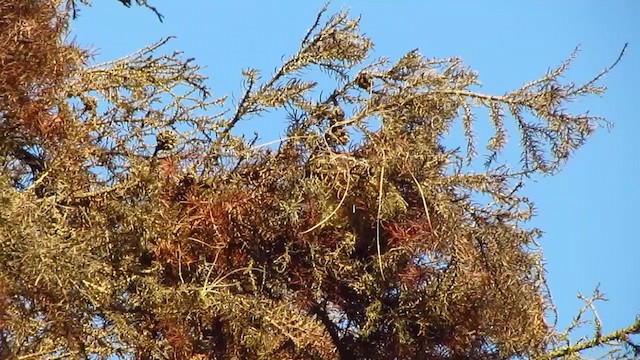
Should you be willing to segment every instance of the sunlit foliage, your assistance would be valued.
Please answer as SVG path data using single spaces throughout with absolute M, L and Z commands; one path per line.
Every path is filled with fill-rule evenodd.
M 65 40 L 67 24 L 75 14 L 76 1 L 6 0 L 0 7 L 0 358 L 33 359 L 37 358 L 242 359 L 547 359 L 564 356 L 579 359 L 581 350 L 602 346 L 620 355 L 636 350 L 629 336 L 640 330 L 640 322 L 610 335 L 599 334 L 601 323 L 596 320 L 596 337 L 575 344 L 553 324 L 553 303 L 546 287 L 538 230 L 526 225 L 535 210 L 521 190 L 529 176 L 555 173 L 597 128 L 607 123 L 601 118 L 567 111 L 566 103 L 581 96 L 604 93 L 598 81 L 611 67 L 582 85 L 561 79 L 574 57 L 539 78 L 501 96 L 481 92 L 477 74 L 456 58 L 430 59 L 413 50 L 396 61 L 367 59 L 374 43 L 359 32 L 359 21 L 342 12 L 329 16 L 324 8 L 302 40 L 299 49 L 271 75 L 244 69 L 244 89 L 236 102 L 211 97 L 197 64 L 180 53 L 164 53 L 168 38 L 124 58 L 92 65 L 88 52 Z M 234 131 L 239 121 L 247 122 L 278 108 L 286 117 L 286 136 L 268 144 Z M 509 164 L 502 154 L 508 139 L 520 142 L 521 163 Z M 456 124 L 462 124 L 467 149 L 452 148 L 445 142 Z M 304 74 L 323 72 L 332 78 L 332 91 L 318 92 L 318 83 Z M 473 127 L 490 125 L 494 134 L 485 145 L 475 140 Z M 483 172 L 475 164 L 478 151 L 486 156 Z M 600 294 L 585 300 L 589 311 Z

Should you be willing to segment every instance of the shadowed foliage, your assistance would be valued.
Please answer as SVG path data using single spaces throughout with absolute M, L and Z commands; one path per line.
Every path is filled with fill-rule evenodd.
M 555 173 L 605 120 L 566 110 L 567 101 L 605 91 L 597 83 L 613 66 L 583 84 L 560 81 L 574 57 L 537 79 L 501 96 L 481 93 L 477 73 L 464 66 L 459 58 L 430 59 L 413 50 L 398 60 L 366 60 L 373 43 L 359 32 L 359 21 L 342 12 L 329 16 L 324 7 L 302 40 L 299 49 L 268 77 L 253 69 L 243 70 L 244 88 L 236 103 L 210 97 L 198 65 L 178 52 L 163 53 L 168 38 L 128 56 L 102 64 L 91 64 L 89 53 L 66 40 L 68 23 L 75 14 L 76 2 L 57 0 L 8 0 L 0 3 L 0 342 L 0 359 L 116 358 L 165 359 L 523 359 L 581 358 L 581 351 L 598 347 L 620 357 L 639 351 L 630 338 L 640 330 L 640 321 L 609 335 L 601 334 L 601 322 L 595 315 L 595 337 L 572 343 L 571 332 L 581 325 L 601 295 L 596 291 L 567 331 L 556 330 L 538 239 L 541 232 L 528 226 L 534 206 L 522 193 L 524 181 L 532 176 Z M 237 124 L 269 113 L 283 114 L 287 136 L 267 144 L 233 131 Z M 473 125 L 485 121 L 493 127 L 493 135 L 479 152 L 487 157 L 483 167 L 478 165 Z M 502 154 L 508 138 L 520 141 L 521 163 L 509 164 Z M 450 146 L 446 136 L 461 122 L 467 149 Z M 319 83 L 303 74 L 326 74 L 321 92 Z

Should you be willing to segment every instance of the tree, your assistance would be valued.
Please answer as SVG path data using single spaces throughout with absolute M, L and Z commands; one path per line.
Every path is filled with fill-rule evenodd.
M 88 66 L 88 52 L 64 40 L 75 2 L 9 0 L 0 5 L 0 240 L 0 358 L 176 358 L 452 359 L 579 358 L 582 350 L 601 347 L 623 357 L 638 352 L 632 336 L 640 331 L 640 320 L 612 334 L 602 335 L 598 319 L 594 337 L 572 345 L 569 333 L 556 329 L 537 240 L 541 232 L 525 227 L 534 206 L 522 193 L 522 185 L 530 175 L 555 173 L 605 120 L 564 110 L 564 104 L 577 97 L 604 92 L 597 83 L 620 59 L 585 84 L 561 83 L 561 77 L 576 53 L 554 70 L 510 93 L 499 96 L 477 92 L 478 76 L 458 59 L 427 59 L 414 50 L 394 63 L 384 59 L 364 64 L 372 42 L 358 32 L 358 21 L 341 12 L 327 17 L 325 6 L 301 41 L 300 49 L 265 81 L 257 70 L 246 70 L 243 94 L 234 108 L 226 109 L 226 98 L 211 99 L 197 65 L 177 53 L 160 53 L 168 38 L 125 58 Z M 272 145 L 233 132 L 237 122 L 259 116 L 272 108 L 286 111 L 287 136 Z M 473 128 L 478 108 L 487 110 L 493 129 L 484 173 L 473 172 L 470 164 L 477 157 Z M 515 121 L 521 141 L 522 167 L 511 171 L 501 156 L 507 134 L 504 121 Z M 313 95 L 318 82 L 303 78 L 304 70 L 316 68 L 334 78 L 333 90 L 325 95 Z M 457 120 L 464 124 L 467 150 L 448 148 L 442 139 Z M 576 319 L 573 329 L 601 295 L 596 292 Z

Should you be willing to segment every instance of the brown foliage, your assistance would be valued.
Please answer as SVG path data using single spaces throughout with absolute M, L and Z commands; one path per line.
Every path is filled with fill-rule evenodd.
M 256 70 L 244 70 L 245 90 L 235 111 L 211 115 L 226 99 L 210 99 L 198 67 L 176 54 L 157 54 L 168 39 L 110 63 L 86 66 L 83 50 L 63 41 L 68 17 L 56 0 L 12 1 L 0 4 L 0 160 L 0 239 L 0 358 L 118 358 L 223 359 L 231 358 L 330 359 L 480 359 L 541 358 L 571 354 L 606 342 L 563 346 L 567 336 L 557 332 L 547 315 L 552 308 L 536 238 L 540 235 L 522 224 L 532 216 L 531 204 L 520 192 L 525 176 L 555 172 L 603 121 L 599 118 L 565 112 L 562 105 L 575 97 L 603 92 L 595 83 L 608 69 L 583 86 L 558 82 L 569 62 L 515 91 L 499 97 L 473 91 L 478 76 L 455 59 L 428 59 L 412 51 L 393 64 L 386 60 L 363 65 L 372 43 L 358 32 L 358 22 L 340 12 L 323 22 L 324 8 L 296 53 L 264 83 Z M 265 145 L 232 132 L 236 124 L 273 108 L 285 109 L 288 117 L 287 137 Z M 486 107 L 496 135 L 487 143 L 487 172 L 474 174 L 466 164 L 475 159 L 474 106 Z M 499 159 L 506 140 L 505 120 L 516 121 L 522 143 L 523 168 L 512 172 Z M 305 69 L 318 67 L 337 79 L 333 93 L 325 97 L 311 96 L 316 83 L 299 77 Z M 464 123 L 468 152 L 447 148 L 441 140 L 456 120 Z M 640 324 L 605 338 L 623 344 Z

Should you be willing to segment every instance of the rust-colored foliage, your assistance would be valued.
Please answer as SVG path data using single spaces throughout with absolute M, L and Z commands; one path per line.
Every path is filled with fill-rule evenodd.
M 61 43 L 67 24 L 67 17 L 57 11 L 56 3 L 49 1 L 5 1 L 0 6 L 0 108 L 4 115 L 3 134 L 17 133 L 31 137 L 22 141 L 29 141 L 35 138 L 53 138 L 65 136 L 65 115 L 55 111 L 56 101 L 61 95 L 57 89 L 62 88 L 61 84 L 78 64 L 79 58 L 79 50 L 71 44 Z
M 572 346 L 562 344 L 569 336 L 556 330 L 548 315 L 553 308 L 546 288 L 542 260 L 536 242 L 539 232 L 522 225 L 532 216 L 531 203 L 522 195 L 521 182 L 533 174 L 556 172 L 603 120 L 565 111 L 563 104 L 579 96 L 602 93 L 593 80 L 583 85 L 559 83 L 568 62 L 516 91 L 499 96 L 474 92 L 478 74 L 462 66 L 460 59 L 428 59 L 412 51 L 394 63 L 384 60 L 364 64 L 373 43 L 358 31 L 358 21 L 341 12 L 325 19 L 325 7 L 303 40 L 300 49 L 264 82 L 257 70 L 244 70 L 245 88 L 234 111 L 214 112 L 226 99 L 211 99 L 198 67 L 178 54 L 158 54 L 167 39 L 117 61 L 87 66 L 83 49 L 65 41 L 65 30 L 77 2 L 8 0 L 0 3 L 0 240 L 0 358 L 281 359 L 546 359 L 566 355 L 579 356 L 580 350 L 604 344 L 625 344 L 640 325 Z M 276 108 L 287 112 L 288 129 L 285 138 L 267 144 L 233 133 L 237 123 Z M 471 171 L 476 155 L 473 133 L 474 105 L 487 108 L 495 134 L 487 145 L 487 171 L 481 174 Z M 511 172 L 501 161 L 508 118 L 517 123 L 522 144 L 522 168 Z M 338 80 L 329 96 L 313 96 L 317 82 L 301 78 L 307 69 L 319 68 Z M 464 124 L 467 152 L 445 146 L 443 139 L 456 121 Z

